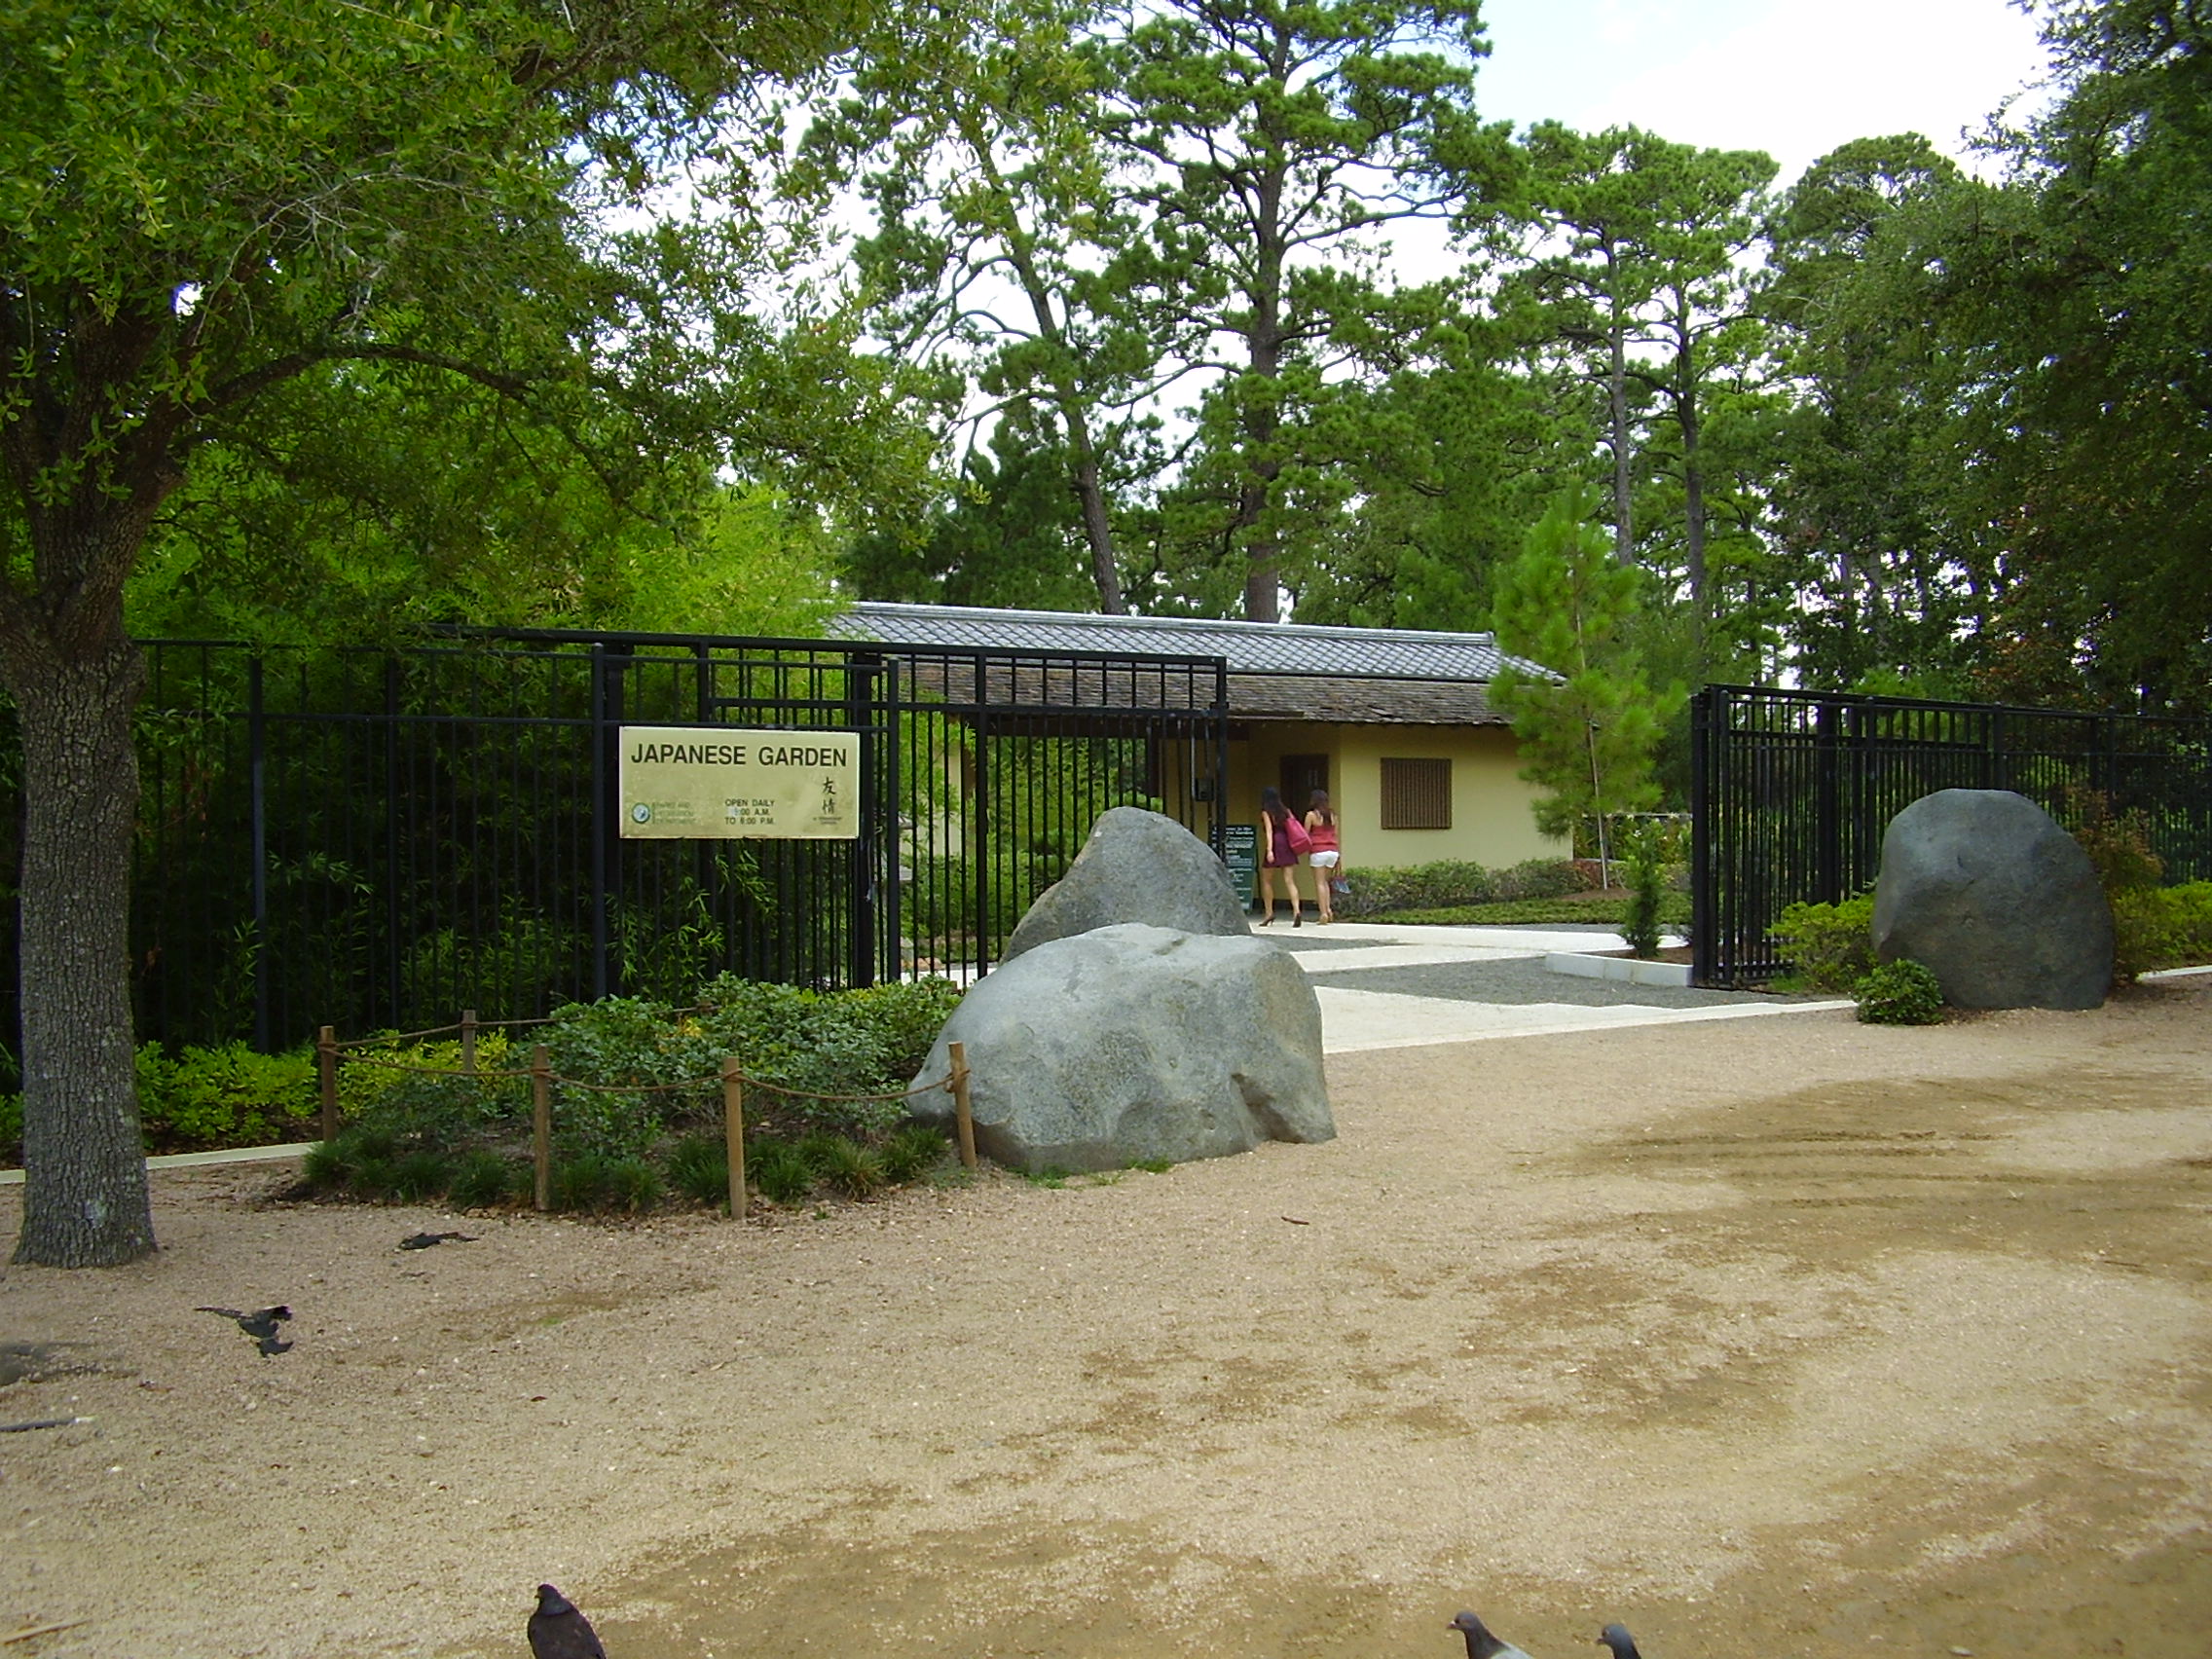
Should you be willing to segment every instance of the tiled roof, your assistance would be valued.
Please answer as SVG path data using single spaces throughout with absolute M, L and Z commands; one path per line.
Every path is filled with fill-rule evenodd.
M 1044 651 L 1124 652 L 1223 657 L 1233 675 L 1282 675 L 1324 679 L 1346 677 L 1487 683 L 1507 661 L 1492 634 L 1388 630 L 1305 624 L 1007 610 L 862 601 L 829 624 L 834 636 L 893 644 Z

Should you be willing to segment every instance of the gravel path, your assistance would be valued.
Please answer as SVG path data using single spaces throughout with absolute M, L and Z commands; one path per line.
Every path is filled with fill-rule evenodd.
M 626 1226 L 271 1202 L 282 1171 L 236 1165 L 163 1171 L 155 1185 L 162 1255 L 110 1273 L 0 1271 L 0 1350 L 48 1353 L 0 1393 L 0 1421 L 84 1416 L 78 1426 L 0 1437 L 0 1633 L 65 1625 L 6 1648 L 32 1659 L 518 1655 L 535 1583 L 552 1579 L 591 1613 L 616 1659 L 784 1658 L 869 1647 L 1065 1659 L 1456 1654 L 1445 1621 L 1468 1605 L 1537 1655 L 1588 1652 L 1600 1623 L 1624 1619 L 1655 1659 L 1957 1654 L 2202 1659 L 2212 1481 L 2212 981 L 2140 988 L 2094 1014 L 2007 1014 L 1890 1031 L 1831 1011 L 1345 1054 L 1330 1061 L 1338 1140 L 1048 1190 L 1009 1177 L 732 1224 L 698 1215 Z M 294 1347 L 272 1358 L 200 1304 L 249 1309 L 284 1302 Z M 404 1253 L 403 1236 L 457 1228 L 477 1239 Z

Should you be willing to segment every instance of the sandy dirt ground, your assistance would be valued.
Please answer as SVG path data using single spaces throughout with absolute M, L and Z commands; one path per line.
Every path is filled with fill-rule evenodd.
M 158 1176 L 159 1258 L 111 1273 L 0 1273 L 0 1346 L 23 1376 L 0 1388 L 0 1421 L 82 1415 L 80 1425 L 0 1436 L 0 1654 L 64 1656 L 520 1655 L 535 1584 L 554 1580 L 592 1614 L 614 1659 L 793 1656 L 883 1646 L 959 1656 L 1454 1655 L 1451 1614 L 1469 1605 L 1540 1658 L 1585 1651 L 1604 1621 L 1627 1621 L 1649 1659 L 1890 1654 L 2204 1659 L 2212 1602 L 2212 979 L 2140 988 L 2094 1014 L 2011 1014 L 1910 1030 L 1861 1027 L 1840 1012 L 1359 1053 L 1330 1062 L 1339 1140 L 1050 1190 L 1010 1177 L 739 1225 L 696 1215 L 631 1227 L 270 1202 L 283 1170 L 240 1165 Z M 203 1306 L 281 1304 L 295 1346 L 274 1357 Z M 477 1239 L 402 1253 L 403 1235 L 458 1227 Z M 14 1237 L 19 1189 L 0 1190 L 0 1234 Z

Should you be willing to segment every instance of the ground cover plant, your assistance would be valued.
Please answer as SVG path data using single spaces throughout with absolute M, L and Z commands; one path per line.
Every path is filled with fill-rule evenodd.
M 825 1190 L 857 1199 L 929 1174 L 944 1161 L 948 1144 L 936 1130 L 911 1123 L 900 1102 L 861 1098 L 901 1091 L 918 1070 L 960 993 L 946 980 L 927 980 L 827 993 L 720 977 L 701 987 L 695 1006 L 682 1009 L 629 997 L 563 1008 L 547 1022 L 512 1034 L 487 1031 L 477 1046 L 478 1074 L 460 1073 L 458 1045 L 447 1039 L 351 1052 L 341 1076 L 347 1128 L 309 1155 L 304 1186 L 321 1196 L 415 1201 L 437 1198 L 474 1208 L 523 1201 L 531 1196 L 529 1049 L 542 1042 L 554 1076 L 552 1202 L 557 1209 L 638 1212 L 673 1199 L 711 1204 L 725 1200 L 728 1174 L 719 1070 L 724 1055 L 736 1055 L 745 1079 L 749 1184 L 769 1200 L 793 1203 Z

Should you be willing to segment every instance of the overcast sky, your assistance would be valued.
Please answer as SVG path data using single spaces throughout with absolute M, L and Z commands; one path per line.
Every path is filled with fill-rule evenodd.
M 1674 141 L 1711 148 L 1763 149 L 1781 164 L 1777 184 L 1789 184 L 1808 164 L 1851 138 L 1913 130 L 1963 161 L 1962 129 L 1978 129 L 2009 95 L 2042 75 L 2045 63 L 2034 21 L 2006 0 L 1486 0 L 1482 10 L 1493 50 L 1478 74 L 1477 104 L 1483 115 L 1522 127 L 1549 117 L 1585 131 L 1634 124 Z

